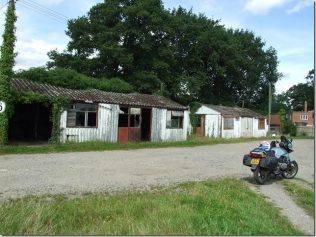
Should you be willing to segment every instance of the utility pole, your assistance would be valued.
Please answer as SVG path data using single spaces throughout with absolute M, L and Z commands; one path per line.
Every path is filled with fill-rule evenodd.
M 272 97 L 271 93 L 272 95 L 271 90 L 271 82 L 269 82 L 269 102 L 268 117 L 269 124 L 268 127 L 268 134 L 270 134 L 270 129 L 271 115 L 271 107 Z
M 15 23 L 17 19 L 15 12 L 15 0 L 9 0 L 6 14 L 5 24 L 3 36 L 3 43 L 1 47 L 0 73 L 0 145 L 6 144 L 8 140 L 9 118 L 9 112 L 11 108 L 11 103 L 10 82 L 13 75 L 14 57 L 15 57 L 14 50 L 15 43 L 16 39 L 15 32 Z

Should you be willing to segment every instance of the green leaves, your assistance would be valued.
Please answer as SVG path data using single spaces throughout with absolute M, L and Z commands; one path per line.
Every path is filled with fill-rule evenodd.
M 39 67 L 35 68 L 32 68 L 28 70 L 22 70 L 16 73 L 15 77 L 23 79 L 27 79 L 38 82 L 43 83 L 51 84 L 52 85 L 75 89 L 86 89 L 93 88 L 102 90 L 107 91 L 127 93 L 133 91 L 133 87 L 122 79 L 116 78 L 109 79 L 105 78 L 100 78 L 98 79 L 91 77 L 86 76 L 75 71 L 70 69 L 57 68 L 53 69 L 47 69 L 43 67 Z
M 87 15 L 71 20 L 68 25 L 67 33 L 71 39 L 65 52 L 50 51 L 49 55 L 50 61 L 48 67 L 60 67 L 73 69 L 88 76 L 100 78 L 120 78 L 134 87 L 140 93 L 159 93 L 185 104 L 195 101 L 205 103 L 235 105 L 244 105 L 249 108 L 266 110 L 268 98 L 268 82 L 275 83 L 280 77 L 277 68 L 277 53 L 272 47 L 264 49 L 265 45 L 264 41 L 252 32 L 245 30 L 237 30 L 227 29 L 217 20 L 210 19 L 201 14 L 198 15 L 181 7 L 171 10 L 166 10 L 160 0 L 108 0 L 91 8 Z
M 6 144 L 8 140 L 8 122 L 10 113 L 12 109 L 11 107 L 10 94 L 10 81 L 12 77 L 13 73 L 14 59 L 15 56 L 14 51 L 14 47 L 16 38 L 15 33 L 15 23 L 17 18 L 15 14 L 15 4 L 14 0 L 10 0 L 8 3 L 8 7 L 6 15 L 6 19 L 4 31 L 3 36 L 3 42 L 1 48 L 0 73 L 0 101 L 6 102 L 8 108 L 4 113 L 0 114 L 0 145 Z

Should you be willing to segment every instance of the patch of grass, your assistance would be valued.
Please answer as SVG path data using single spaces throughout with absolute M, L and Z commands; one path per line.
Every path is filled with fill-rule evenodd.
M 307 214 L 314 218 L 315 210 L 315 202 L 314 189 L 314 185 L 309 182 L 305 181 L 302 179 L 300 179 L 300 182 L 293 182 L 296 180 L 283 180 L 282 183 L 283 184 L 285 188 L 293 198 L 294 200 L 297 204 L 298 205 L 305 210 Z
M 123 192 L 112 194 L 88 194 L 75 199 L 70 199 L 62 195 L 45 197 L 29 197 L 21 199 L 6 201 L 0 205 L 0 233 L 7 235 L 142 235 L 303 235 L 300 231 L 294 228 L 285 217 L 280 216 L 278 209 L 272 206 L 265 199 L 249 189 L 243 182 L 231 179 L 222 179 L 213 181 L 193 182 L 186 183 L 169 188 L 140 192 Z
M 127 150 L 149 148 L 155 148 L 178 147 L 190 147 L 206 145 L 237 143 L 253 141 L 261 140 L 267 138 L 234 138 L 230 139 L 216 138 L 210 138 L 190 136 L 187 141 L 171 142 L 159 142 L 155 143 L 149 142 L 127 143 L 123 144 L 103 142 L 101 141 L 94 141 L 78 143 L 70 142 L 64 144 L 54 145 L 53 144 L 49 145 L 12 145 L 0 146 L 0 155 L 11 154 L 27 154 L 44 153 L 67 152 L 99 151 L 110 150 Z

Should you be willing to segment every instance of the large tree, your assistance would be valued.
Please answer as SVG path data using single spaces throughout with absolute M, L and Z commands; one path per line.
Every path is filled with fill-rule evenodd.
M 6 144 L 8 140 L 8 124 L 10 112 L 10 81 L 12 77 L 13 73 L 14 59 L 15 54 L 14 53 L 14 47 L 16 38 L 15 35 L 15 24 L 16 20 L 15 9 L 15 1 L 13 0 L 8 1 L 8 6 L 6 14 L 6 19 L 4 31 L 3 36 L 3 43 L 1 47 L 0 73 L 0 101 L 5 102 L 7 106 L 6 110 L 2 113 L 0 113 L 0 145 Z
M 91 8 L 87 15 L 69 21 L 67 34 L 71 38 L 67 50 L 61 53 L 54 51 L 49 52 L 50 61 L 48 67 L 61 67 L 73 69 L 86 75 L 98 78 L 107 78 L 118 77 L 133 85 L 138 92 L 147 93 L 160 93 L 184 104 L 188 104 L 194 101 L 204 103 L 238 105 L 266 111 L 268 103 L 268 86 L 270 81 L 273 85 L 281 76 L 277 71 L 277 52 L 271 47 L 266 50 L 263 40 L 250 31 L 226 29 L 218 20 L 212 20 L 201 14 L 197 15 L 180 7 L 171 11 L 165 10 L 160 0 L 108 0 Z

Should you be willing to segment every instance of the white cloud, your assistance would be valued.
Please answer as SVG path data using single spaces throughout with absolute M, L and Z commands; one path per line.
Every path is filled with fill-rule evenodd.
M 305 82 L 304 78 L 305 78 L 309 71 L 313 68 L 313 64 L 311 62 L 310 65 L 309 65 L 305 63 L 284 63 L 281 65 L 279 65 L 279 71 L 283 73 L 284 77 L 279 81 L 276 84 L 276 92 L 279 93 L 287 91 L 290 87 L 296 84 Z
M 295 6 L 290 9 L 287 10 L 287 13 L 290 14 L 298 12 L 303 9 L 312 5 L 313 5 L 313 1 L 309 0 L 299 0 L 296 4 Z
M 244 6 L 244 10 L 251 12 L 252 14 L 259 15 L 263 15 L 269 12 L 271 9 L 279 7 L 291 1 L 292 0 L 247 0 L 245 5 Z
M 58 49 L 60 51 L 64 49 L 65 47 L 65 44 L 49 43 L 43 40 L 37 39 L 32 39 L 28 40 L 19 40 L 16 46 L 16 50 L 15 50 L 18 54 L 16 58 L 16 64 L 14 68 L 14 70 L 22 69 L 26 69 L 32 67 L 40 66 L 45 64 L 48 60 L 47 52 L 54 49 Z

